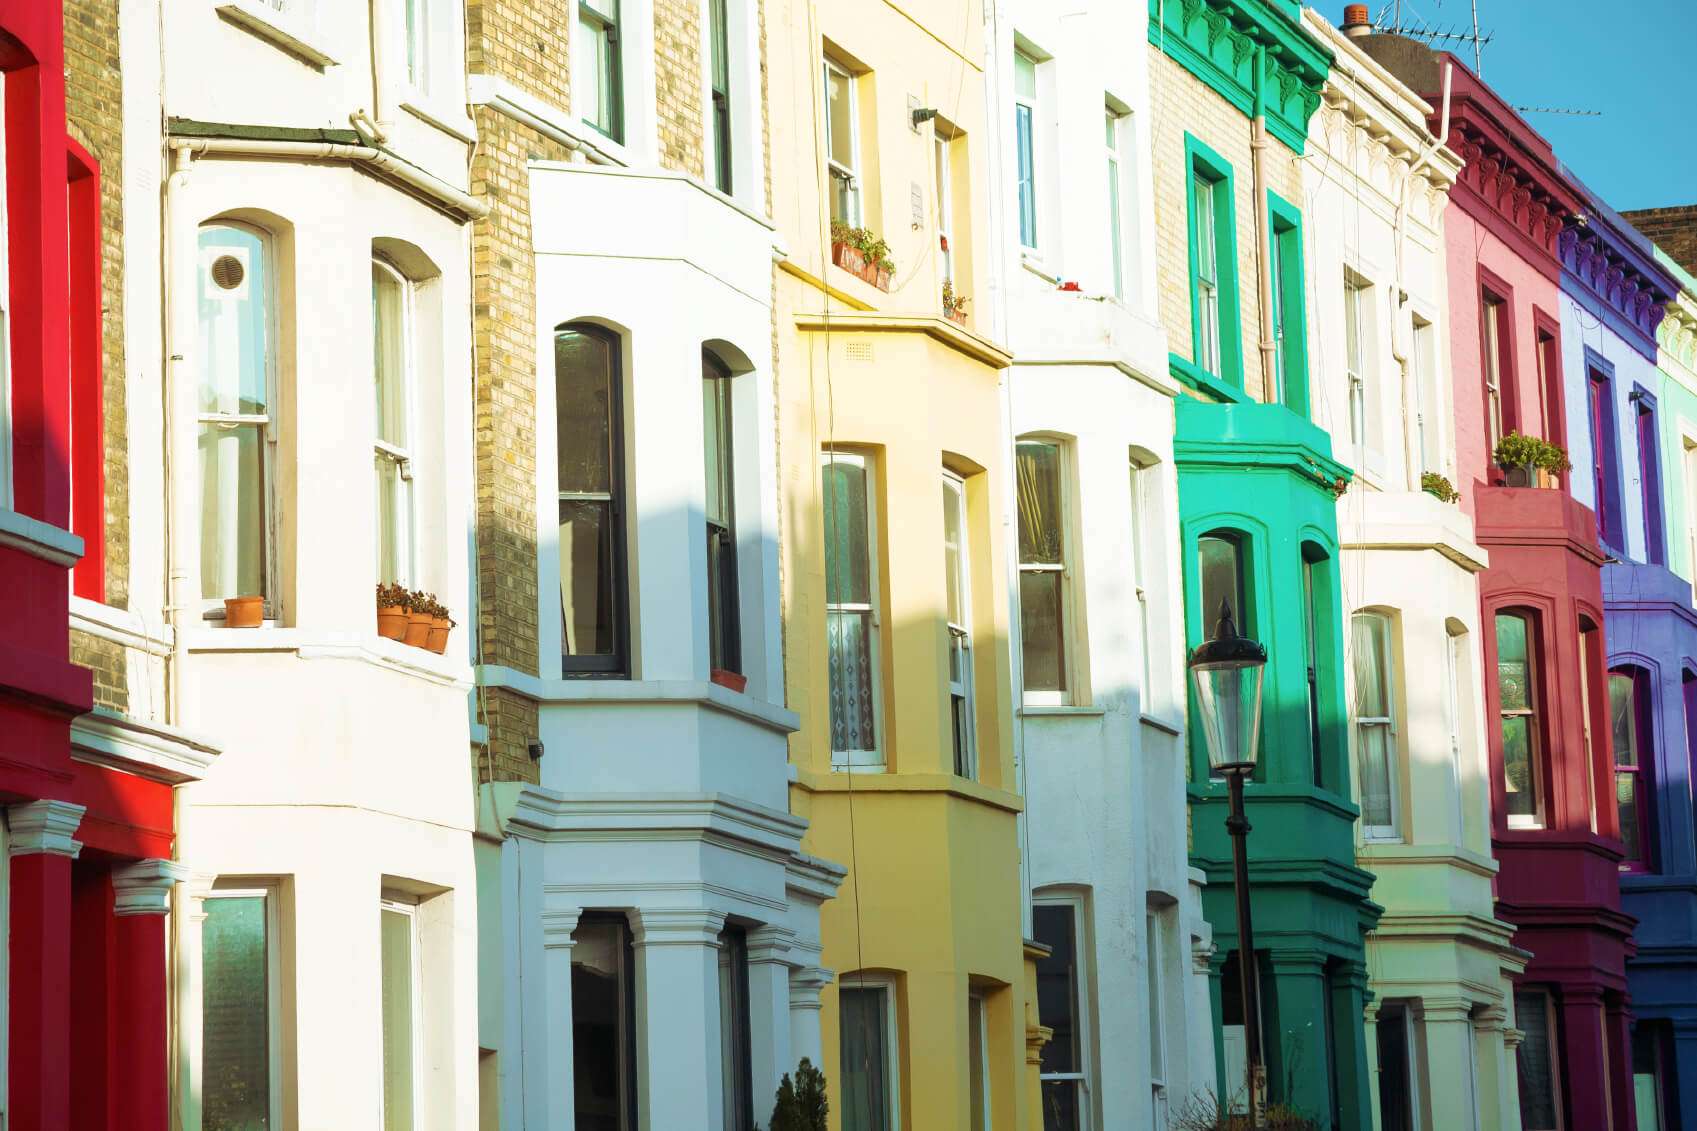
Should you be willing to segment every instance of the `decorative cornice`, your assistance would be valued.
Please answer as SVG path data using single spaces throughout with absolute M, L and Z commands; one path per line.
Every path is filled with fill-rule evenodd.
M 9 851 L 12 856 L 40 854 L 65 856 L 76 860 L 83 846 L 74 838 L 86 808 L 66 801 L 45 800 L 7 807 L 6 814 L 9 836 Z
M 747 935 L 748 959 L 750 963 L 785 963 L 795 943 L 796 937 L 794 930 L 773 924 L 767 924 L 749 931 Z
M 816 966 L 792 967 L 789 978 L 790 1008 L 816 1010 L 821 1008 L 820 992 L 835 980 L 835 974 L 832 970 Z
M 1558 240 L 1565 287 L 1587 306 L 1650 360 L 1656 360 L 1656 333 L 1667 307 L 1679 291 L 1678 281 L 1655 260 L 1653 245 L 1600 198 L 1574 179 L 1585 195 L 1585 214 L 1563 230 Z
M 94 711 L 73 719 L 71 737 L 73 759 L 172 786 L 202 779 L 220 751 L 210 743 L 163 724 L 135 719 L 97 706 Z
M 112 870 L 111 876 L 115 893 L 114 912 L 117 916 L 140 915 L 165 915 L 169 909 L 171 892 L 177 883 L 190 877 L 191 869 L 175 861 L 154 858 Z
M 717 946 L 719 936 L 724 928 L 726 916 L 723 912 L 702 908 L 657 909 L 639 908 L 634 913 L 633 945 L 640 947 L 671 946 Z
M 544 949 L 570 949 L 574 944 L 575 931 L 581 916 L 581 909 L 577 908 L 555 909 L 543 911 L 540 916 Z
M 1149 0 L 1148 40 L 1249 118 L 1255 115 L 1258 97 L 1264 105 L 1268 131 L 1299 155 L 1304 149 L 1309 121 L 1320 104 L 1320 92 L 1332 61 L 1332 51 L 1309 36 L 1300 23 L 1300 6 L 1291 0 Z

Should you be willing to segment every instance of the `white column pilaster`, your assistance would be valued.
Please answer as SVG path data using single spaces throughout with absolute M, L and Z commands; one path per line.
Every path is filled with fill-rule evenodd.
M 1457 1131 L 1479 1131 L 1483 1124 L 1480 1108 L 1485 1098 L 1478 1090 L 1484 1074 L 1479 1071 L 1477 1046 L 1470 1021 L 1471 1004 L 1463 998 L 1441 1001 L 1426 999 L 1423 1006 L 1427 1078 L 1435 1083 L 1430 1092 L 1431 1127 L 1453 1128 Z
M 575 1120 L 575 1066 L 573 1040 L 571 981 L 571 963 L 574 935 L 580 916 L 580 909 L 548 910 L 541 915 L 542 952 L 541 1023 L 546 1032 L 546 1040 L 539 1047 L 527 1040 L 525 1052 L 527 1078 L 532 1081 L 541 1080 L 545 1128 L 571 1127 Z
M 718 984 L 718 937 L 726 921 L 723 913 L 704 909 L 638 909 L 634 926 L 637 974 L 640 1104 L 640 1131 L 673 1131 L 687 1127 L 710 1131 L 725 1131 Z
M 145 915 L 163 915 L 168 912 L 172 893 L 177 883 L 188 878 L 190 874 L 188 867 L 174 861 L 162 859 L 145 859 L 133 864 L 114 869 L 111 874 L 115 894 L 114 914 L 118 916 Z
M 792 1071 L 789 994 L 790 970 L 788 963 L 795 932 L 783 927 L 767 924 L 748 933 L 748 968 L 751 1066 L 753 1109 L 756 1122 L 763 1126 L 768 1122 L 776 1091 L 784 1073 Z
M 176 1034 L 176 1109 L 180 1115 L 180 1131 L 202 1131 L 201 1081 L 203 1038 L 203 925 L 207 917 L 205 902 L 211 891 L 215 877 L 210 874 L 193 874 L 177 891 L 179 913 L 176 917 L 176 975 L 173 986 Z
M 822 1061 L 821 1008 L 821 990 L 833 981 L 835 972 L 816 966 L 795 967 L 791 972 L 789 986 L 789 1007 L 791 1034 L 791 1056 L 796 1065 L 805 1057 L 820 1071 L 826 1071 Z

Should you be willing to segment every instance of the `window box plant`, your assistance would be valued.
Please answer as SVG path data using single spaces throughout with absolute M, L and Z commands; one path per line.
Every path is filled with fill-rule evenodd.
M 390 583 L 379 583 L 376 588 L 377 629 L 381 637 L 402 641 L 408 623 L 412 594 L 401 585 Z
M 420 594 L 415 601 L 428 620 L 428 630 L 424 646 L 430 651 L 436 654 L 444 654 L 449 634 L 455 624 L 447 608 L 432 594 Z
M 1503 436 L 1492 455 L 1496 463 L 1503 471 L 1506 484 L 1512 487 L 1545 487 L 1554 485 L 1556 476 L 1570 469 L 1571 465 L 1565 451 L 1560 447 L 1538 437 L 1524 435 L 1516 431 Z
M 1440 502 L 1455 503 L 1460 497 L 1459 493 L 1445 476 L 1434 472 L 1424 472 L 1421 477 L 1421 489 L 1437 498 Z
M 427 595 L 420 591 L 412 591 L 408 606 L 408 617 L 402 640 L 404 644 L 414 647 L 425 648 L 428 643 L 430 630 L 435 619 L 426 607 Z
M 263 622 L 264 598 L 258 595 L 244 595 L 225 599 L 225 612 L 224 627 L 229 628 L 259 628 Z
M 966 322 L 966 307 L 968 300 L 955 292 L 951 280 L 945 280 L 942 289 L 942 304 L 945 317 L 956 324 L 964 326 Z
M 889 289 L 895 266 L 890 257 L 888 244 L 869 229 L 862 227 L 851 227 L 839 221 L 832 221 L 831 228 L 832 262 L 886 293 Z

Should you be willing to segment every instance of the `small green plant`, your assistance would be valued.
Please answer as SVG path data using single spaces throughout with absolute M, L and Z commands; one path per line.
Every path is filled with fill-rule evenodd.
M 439 601 L 434 594 L 420 591 L 413 591 L 410 595 L 411 603 L 408 607 L 413 611 L 429 616 L 446 619 L 451 627 L 455 625 L 448 608 Z
M 1217 1098 L 1211 1093 L 1204 1093 L 1193 1097 L 1185 1109 L 1172 1124 L 1173 1131 L 1252 1131 L 1252 1123 L 1247 1113 L 1233 1113 L 1221 1106 Z M 1271 1104 L 1264 1113 L 1266 1131 L 1319 1131 L 1319 1124 L 1293 1108 L 1280 1104 Z
M 831 240 L 833 244 L 842 244 L 855 249 L 869 265 L 894 273 L 895 265 L 889 256 L 890 248 L 886 241 L 867 228 L 850 226 L 840 221 L 833 220 L 831 224 Z
M 1572 467 L 1564 449 L 1539 437 L 1529 436 L 1516 431 L 1503 436 L 1492 455 L 1497 465 L 1504 468 L 1525 467 L 1536 468 L 1553 473 L 1565 472 Z
M 829 1106 L 826 1096 L 824 1075 L 805 1057 L 799 1063 L 793 1081 L 789 1074 L 785 1074 L 776 1093 L 775 1102 L 768 1131 L 826 1131 Z
M 945 314 L 954 314 L 965 315 L 968 299 L 964 296 L 956 294 L 951 280 L 945 279 L 942 286 L 942 303 Z
M 1421 489 L 1437 498 L 1442 502 L 1451 503 L 1456 502 L 1460 497 L 1459 493 L 1445 476 L 1434 472 L 1424 472 L 1421 477 Z
M 409 611 L 413 609 L 414 593 L 395 583 L 378 583 L 376 587 L 376 604 L 378 608 L 389 608 L 398 606 Z

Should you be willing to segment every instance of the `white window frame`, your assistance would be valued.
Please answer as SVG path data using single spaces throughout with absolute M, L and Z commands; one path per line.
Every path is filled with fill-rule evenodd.
M 1558 1033 L 1554 997 L 1545 986 L 1537 985 L 1520 990 L 1520 994 L 1536 994 L 1542 999 L 1549 1052 L 1549 1075 L 1556 1121 L 1552 1127 L 1536 1128 L 1523 1124 L 1524 1131 L 1565 1131 L 1565 1121 L 1563 1116 L 1561 1058 L 1558 1046 Z M 1525 1044 L 1516 1049 L 1516 1058 L 1525 1054 Z M 1518 1001 L 1516 1022 L 1523 1020 L 1518 1014 Z
M 933 134 L 933 157 L 935 169 L 935 181 L 940 277 L 942 281 L 952 284 L 954 280 L 954 260 L 953 239 L 954 235 L 952 162 L 954 137 L 938 131 Z
M 1165 1008 L 1162 991 L 1166 984 L 1165 913 L 1154 908 L 1146 908 L 1146 961 L 1149 998 L 1147 1005 L 1149 1027 L 1152 1129 L 1166 1129 L 1169 1100 L 1167 1093 L 1167 1077 L 1168 1073 Z
M 700 16 L 703 40 L 702 58 L 703 76 L 704 179 L 714 190 L 733 197 L 738 195 L 736 96 L 736 52 L 733 32 L 740 20 L 732 10 L 733 0 L 703 0 Z M 717 133 L 719 119 L 714 105 L 720 93 L 716 88 L 715 59 L 722 49 L 726 80 L 723 95 L 725 107 L 725 136 L 721 141 Z M 720 184 L 720 169 L 724 170 L 726 183 Z M 716 34 L 716 29 L 724 32 L 722 43 Z
M 1074 1081 L 1078 1086 L 1079 1131 L 1089 1131 L 1094 1125 L 1095 1098 L 1094 1051 L 1091 1041 L 1094 1019 L 1091 1007 L 1096 999 L 1093 982 L 1093 937 L 1090 931 L 1084 892 L 1061 890 L 1037 892 L 1032 900 L 1034 906 L 1066 907 L 1072 916 L 1075 971 L 1073 1012 L 1074 1024 L 1078 1035 L 1079 1071 L 1068 1073 L 1039 1073 L 1039 1092 L 1044 1081 Z
M 423 1091 L 424 1073 L 422 1026 L 422 966 L 417 901 L 410 897 L 387 891 L 380 900 L 380 911 L 404 915 L 409 923 L 410 1006 L 411 1014 L 410 1036 L 412 1068 L 411 1077 L 413 1096 L 414 1131 L 420 1126 L 426 1109 Z M 381 1084 L 378 1089 L 379 1101 L 379 1127 L 384 1127 L 383 1092 Z M 379 1047 L 382 1048 L 381 1015 L 379 1029 Z M 379 989 L 382 974 L 379 968 Z
M 1059 542 L 1061 560 L 1059 564 L 1017 562 L 1017 571 L 1022 574 L 1029 572 L 1054 572 L 1060 575 L 1059 651 L 1062 659 L 1064 688 L 1058 690 L 1024 690 L 1022 677 L 1022 701 L 1025 706 L 1061 706 L 1081 704 L 1085 701 L 1083 677 L 1076 662 L 1083 648 L 1075 647 L 1076 621 L 1072 564 L 1076 556 L 1073 538 L 1073 446 L 1068 440 L 1042 433 L 1034 433 L 1016 437 L 1016 454 L 1019 443 L 1039 443 L 1054 447 L 1057 453 Z M 1018 537 L 1016 512 L 1015 519 L 1016 558 Z
M 282 1024 L 283 999 L 281 945 L 282 936 L 280 898 L 282 884 L 276 879 L 243 879 L 226 881 L 218 879 L 203 898 L 208 901 L 224 898 L 260 898 L 264 901 L 266 938 L 268 1091 L 270 1126 L 282 1128 L 283 1097 L 282 1048 L 283 1035 Z M 204 1073 L 204 1047 L 197 1052 L 202 1058 L 201 1072 Z
M 197 306 L 204 279 L 217 255 L 230 253 L 233 249 L 201 249 L 200 236 L 206 230 L 224 228 L 244 231 L 257 238 L 266 267 L 264 278 L 269 292 L 265 297 L 267 344 L 265 360 L 267 412 L 263 414 L 227 414 L 196 411 L 196 434 L 201 425 L 258 426 L 261 435 L 262 525 L 265 544 L 261 562 L 264 618 L 281 619 L 281 594 L 278 547 L 278 512 L 276 491 L 278 467 L 281 325 L 278 308 L 276 241 L 272 233 L 252 225 L 227 220 L 204 223 L 196 231 L 196 276 L 195 289 Z M 233 593 L 200 600 L 204 619 L 224 619 L 224 598 L 242 595 Z M 203 529 L 195 553 L 197 575 L 205 534 Z M 246 279 L 252 280 L 252 264 L 243 262 Z M 197 521 L 204 520 L 204 512 L 197 503 Z M 196 494 L 205 492 L 203 479 Z M 202 589 L 206 579 L 197 578 Z
M 827 56 L 822 59 L 822 117 L 824 126 L 827 173 L 827 199 L 825 203 L 828 216 L 836 192 L 832 178 L 844 179 L 853 216 L 840 218 L 852 227 L 863 223 L 863 204 L 859 170 L 861 163 L 857 77 L 843 65 Z M 848 95 L 849 145 L 850 164 L 839 163 L 832 154 L 831 116 L 829 111 L 831 82 L 833 74 L 841 79 Z
M 1504 436 L 1501 352 L 1503 327 L 1502 322 L 1508 303 L 1489 291 L 1482 291 L 1480 299 L 1480 330 L 1484 355 L 1483 376 L 1488 407 L 1487 420 L 1487 460 L 1491 460 L 1497 444 Z
M 955 549 L 958 568 L 955 580 L 965 622 L 946 619 L 946 629 L 949 638 L 950 666 L 945 672 L 952 736 L 955 701 L 959 699 L 963 720 L 961 727 L 961 749 L 956 753 L 958 775 L 973 780 L 978 780 L 979 770 L 976 743 L 972 615 L 969 511 L 964 479 L 946 469 L 941 473 L 946 505 L 956 508 L 960 544 Z M 945 515 L 945 562 L 947 558 L 947 523 Z
M 1445 643 L 1444 707 L 1452 774 L 1453 799 L 1452 806 L 1456 844 L 1465 844 L 1466 832 L 1461 728 L 1463 724 L 1460 689 L 1460 678 L 1465 666 L 1463 650 L 1467 647 L 1468 634 L 1446 629 Z
M 879 586 L 880 538 L 876 500 L 878 481 L 878 463 L 868 452 L 838 449 L 820 452 L 820 471 L 833 463 L 850 463 L 864 469 L 867 484 L 866 499 L 868 594 L 871 600 L 865 604 L 826 603 L 827 618 L 833 612 L 867 613 L 869 620 L 869 663 L 872 675 L 871 698 L 875 745 L 871 750 L 831 751 L 832 771 L 883 773 L 888 766 L 883 746 L 884 725 L 882 696 L 883 680 L 881 649 L 882 610 Z M 829 541 L 827 536 L 825 553 L 829 554 Z
M 1041 245 L 1041 214 L 1038 193 L 1040 177 L 1039 163 L 1041 122 L 1039 111 L 1042 77 L 1039 72 L 1041 61 L 1035 53 L 1016 46 L 1012 75 L 1012 83 L 1016 122 L 1012 140 L 1015 148 L 1016 178 L 1014 198 L 1016 229 L 1023 252 L 1035 254 Z M 1019 200 L 1018 164 L 1022 156 L 1027 160 L 1031 171 L 1031 229 L 1028 240 L 1024 225 L 1023 209 Z M 1033 93 L 1029 95 L 1019 93 L 1018 69 L 1020 58 L 1031 64 L 1033 79 Z M 1028 133 L 1029 153 L 1021 154 L 1019 144 L 1017 123 L 1020 110 L 1026 111 L 1031 123 Z
M 1686 573 L 1688 580 L 1697 579 L 1697 434 L 1683 420 L 1680 431 L 1683 485 L 1682 506 L 1687 548 Z
M 968 1024 L 977 1036 L 979 1052 L 978 1062 L 978 1081 L 980 1085 L 979 1108 L 982 1118 L 970 1131 L 992 1131 L 994 1122 L 992 1082 L 988 1049 L 989 1039 L 988 1001 L 983 993 L 976 989 L 968 989 Z
M 1122 154 L 1123 123 L 1126 115 L 1116 111 L 1112 106 L 1104 106 L 1105 128 L 1107 183 L 1108 237 L 1110 248 L 1110 270 L 1111 292 L 1116 300 L 1124 300 L 1124 165 Z
M 1197 238 L 1195 273 L 1200 356 L 1195 360 L 1198 367 L 1211 376 L 1223 377 L 1223 330 L 1221 324 L 1219 262 L 1219 236 L 1214 196 L 1222 183 L 1210 179 L 1201 169 L 1189 169 L 1191 205 L 1195 213 Z
M 1144 556 L 1149 552 L 1148 524 L 1152 483 L 1158 490 L 1158 463 L 1140 464 L 1134 456 L 1129 462 L 1130 494 L 1130 531 L 1132 540 L 1131 571 L 1138 616 L 1142 671 L 1142 683 L 1140 699 L 1141 714 L 1155 716 L 1157 707 L 1165 707 L 1165 686 L 1160 697 L 1156 695 L 1153 654 L 1154 648 L 1150 595 L 1146 582 L 1149 566 Z
M 1361 763 L 1366 751 L 1366 731 L 1371 728 L 1385 731 L 1386 770 L 1390 819 L 1388 824 L 1369 824 L 1364 806 L 1361 818 L 1363 838 L 1367 841 L 1400 841 L 1400 784 L 1401 752 L 1399 748 L 1400 734 L 1396 719 L 1396 700 L 1398 688 L 1394 635 L 1397 622 L 1390 614 L 1374 609 L 1361 609 L 1351 615 L 1351 646 L 1353 651 L 1355 619 L 1368 618 L 1381 622 L 1383 629 L 1381 654 L 1377 658 L 1378 672 L 1384 691 L 1386 714 L 1379 716 L 1361 716 L 1354 713 L 1359 698 L 1354 684 L 1357 669 L 1355 663 L 1351 663 L 1351 726 L 1356 752 L 1356 770 L 1359 781 L 1362 775 Z
M 417 581 L 417 531 L 414 449 L 416 441 L 416 402 L 417 372 L 416 343 L 418 325 L 415 283 L 381 256 L 373 256 L 373 266 L 393 277 L 400 287 L 401 309 L 402 370 L 400 377 L 401 412 L 406 443 L 399 446 L 374 435 L 374 459 L 391 461 L 396 467 L 395 496 L 391 502 L 395 510 L 398 584 L 410 587 Z M 382 478 L 378 475 L 375 487 L 379 515 L 377 549 L 381 577 L 381 538 Z
M 884 997 L 885 1034 L 884 1047 L 886 1054 L 885 1074 L 888 1106 L 887 1126 L 892 1131 L 901 1131 L 901 1061 L 897 990 L 894 979 L 882 975 L 854 973 L 839 978 L 839 994 L 844 990 L 877 992 Z M 839 1049 L 841 1046 L 840 1013 L 839 1009 Z
M 1370 438 L 1373 432 L 1368 394 L 1368 388 L 1373 376 L 1372 340 L 1373 284 L 1359 273 L 1344 268 L 1344 311 L 1348 417 L 1351 443 L 1359 454 L 1364 454 L 1373 446 Z
M 433 70 L 431 54 L 434 0 L 398 0 L 401 7 L 399 26 L 402 50 L 402 70 L 406 86 L 428 100 L 432 87 Z
M 574 82 L 587 82 L 592 72 L 587 63 L 593 43 L 582 31 L 583 24 L 592 21 L 599 24 L 608 43 L 608 65 L 611 70 L 608 95 L 610 103 L 598 107 L 608 118 L 609 128 L 605 132 L 596 122 L 579 111 L 574 98 L 573 116 L 598 136 L 618 145 L 628 145 L 630 118 L 626 97 L 625 35 L 628 16 L 625 5 L 629 0 L 571 0 L 575 11 L 570 30 L 575 44 L 571 49 L 572 78 Z M 601 10 L 602 4 L 609 2 L 616 6 L 617 14 L 611 17 Z
M 1440 451 L 1439 434 L 1441 414 L 1435 401 L 1438 393 L 1438 383 L 1435 367 L 1437 359 L 1437 328 L 1434 322 L 1414 313 L 1411 318 L 1410 346 L 1411 350 L 1410 371 L 1414 384 L 1415 424 L 1417 451 L 1416 466 L 1421 473 L 1443 473 Z

